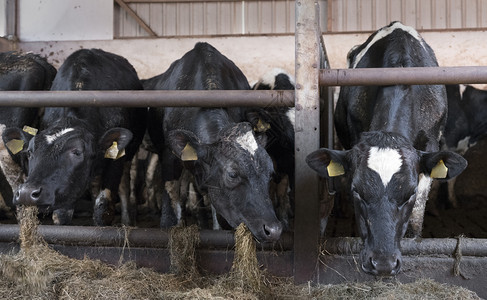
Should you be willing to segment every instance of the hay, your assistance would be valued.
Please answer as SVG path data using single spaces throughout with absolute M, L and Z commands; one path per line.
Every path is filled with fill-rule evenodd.
M 136 269 L 133 263 L 125 264 L 119 267 L 110 266 L 98 260 L 93 260 L 86 258 L 80 260 L 69 258 L 51 249 L 37 233 L 38 226 L 37 211 L 36 207 L 26 207 L 19 210 L 21 249 L 17 254 L 0 255 L 0 280 L 4 286 L 0 287 L 0 298 L 7 298 L 14 299 L 15 293 L 22 296 L 16 298 L 49 299 L 132 299 L 136 298 L 145 299 L 156 299 L 162 297 L 166 291 L 185 291 L 184 287 L 174 275 L 168 274 L 160 274 L 145 268 Z M 9 291 L 16 291 L 13 296 L 8 294 Z
M 191 278 L 195 278 L 199 276 L 199 273 L 196 267 L 196 248 L 199 243 L 199 231 L 197 225 L 193 225 L 188 227 L 175 227 L 171 228 L 168 246 L 169 248 L 171 261 L 170 270 L 173 273 L 179 276 L 188 276 Z
M 402 299 L 407 300 L 442 299 L 482 299 L 473 292 L 463 288 L 439 283 L 429 279 L 419 279 L 413 283 L 403 284 L 398 282 L 388 283 L 379 281 L 363 283 L 351 283 L 335 285 L 319 286 L 313 289 L 310 294 L 313 298 L 324 299 L 341 299 L 345 300 L 350 299 Z
M 198 243 L 197 227 L 171 230 L 171 268 L 174 274 L 161 274 L 146 268 L 138 268 L 131 262 L 116 267 L 86 258 L 79 260 L 69 258 L 51 249 L 38 234 L 37 209 L 29 207 L 20 209 L 18 213 L 21 228 L 20 235 L 21 248 L 18 253 L 0 256 L 0 299 L 7 299 L 127 299 L 289 299 L 480 299 L 475 293 L 464 288 L 438 283 L 429 279 L 422 279 L 410 284 L 375 282 L 342 284 L 338 285 L 294 285 L 291 278 L 278 278 L 269 276 L 259 267 L 256 255 L 255 243 L 248 229 L 242 225 L 238 227 L 235 237 L 236 243 L 234 263 L 230 272 L 219 277 L 203 277 L 196 271 L 195 248 Z
M 256 245 L 253 236 L 246 226 L 242 223 L 237 228 L 235 234 L 235 252 L 232 267 L 228 275 L 221 277 L 219 282 L 223 289 L 237 291 L 254 296 L 258 298 L 269 296 L 270 290 L 265 284 L 265 277 L 264 273 L 260 268 L 257 260 L 256 251 Z

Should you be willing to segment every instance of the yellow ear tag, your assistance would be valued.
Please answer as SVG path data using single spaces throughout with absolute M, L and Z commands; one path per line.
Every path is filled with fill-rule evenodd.
M 124 156 L 125 154 L 125 149 L 121 149 L 123 150 L 118 151 L 118 153 L 115 159 L 115 160 L 120 158 Z
M 6 143 L 6 147 L 9 149 L 12 154 L 16 154 L 22 150 L 23 148 L 24 142 L 23 140 L 13 139 Z
M 37 135 L 38 129 L 25 125 L 23 128 L 23 131 L 28 133 L 33 136 Z
M 448 167 L 446 167 L 442 159 L 437 164 L 432 170 L 430 176 L 432 178 L 446 178 L 448 173 Z
M 195 149 L 188 143 L 184 148 L 182 151 L 181 156 L 181 160 L 184 161 L 194 161 L 198 160 L 198 157 Z
M 119 157 L 118 156 L 119 152 L 117 146 L 117 142 L 114 141 L 112 145 L 106 150 L 104 158 L 109 158 L 115 160 Z
M 339 163 L 332 160 L 330 160 L 330 162 L 328 166 L 327 165 L 327 170 L 330 177 L 334 177 L 339 176 L 345 174 L 345 172 L 342 164 Z
M 262 121 L 259 117 L 259 119 L 255 127 L 254 126 L 254 131 L 259 132 L 263 132 L 267 131 L 271 127 L 269 123 Z

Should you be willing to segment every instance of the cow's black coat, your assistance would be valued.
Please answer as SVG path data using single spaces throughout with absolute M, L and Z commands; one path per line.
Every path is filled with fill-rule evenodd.
M 45 109 L 39 133 L 33 137 L 22 132 L 20 128 L 8 128 L 8 134 L 3 135 L 4 139 L 14 135 L 25 140 L 29 147 L 20 154 L 28 156 L 28 169 L 27 180 L 15 193 L 14 204 L 36 205 L 53 211 L 53 219 L 56 224 L 70 223 L 75 202 L 82 197 L 92 181 L 96 182 L 101 191 L 96 200 L 94 211 L 95 224 L 102 225 L 110 222 L 113 217 L 113 198 L 117 196 L 125 160 L 129 162 L 137 150 L 145 131 L 146 108 L 131 108 L 109 107 L 105 108 L 89 107 L 50 107 Z M 127 60 L 120 56 L 97 49 L 83 49 L 75 52 L 68 57 L 60 68 L 53 82 L 51 90 L 139 90 L 143 88 L 135 70 Z M 105 151 L 111 146 L 116 142 L 118 150 L 125 150 L 126 155 L 116 160 L 104 158 Z M 130 224 L 130 217 L 122 214 L 122 222 Z M 98 194 L 98 190 L 94 189 L 92 195 Z
M 234 228 L 243 222 L 260 241 L 276 241 L 281 233 L 282 227 L 275 215 L 269 196 L 269 183 L 273 168 L 271 159 L 264 148 L 266 136 L 253 133 L 250 123 L 241 122 L 241 109 L 185 107 L 150 108 L 149 132 L 155 146 L 162 157 L 163 172 L 165 181 L 173 180 L 179 178 L 181 171 L 180 158 L 186 145 L 190 145 L 197 152 L 197 160 L 184 162 L 185 167 L 192 171 L 199 191 L 208 195 L 217 212 Z M 208 43 L 197 43 L 194 48 L 172 64 L 166 72 L 144 82 L 144 89 L 178 90 L 246 90 L 250 89 L 247 79 L 236 65 Z M 164 193 L 161 227 L 174 226 L 175 220 L 168 217 L 167 213 L 170 209 L 168 194 Z M 244 138 L 250 145 L 247 150 L 237 141 Z
M 23 53 L 14 51 L 0 53 L 0 90 L 11 91 L 17 90 L 22 91 L 49 90 L 57 71 L 47 60 L 39 55 L 32 53 Z M 25 162 L 21 160 L 21 156 L 14 154 L 2 146 L 2 150 L 0 162 L 2 170 L 8 182 L 9 186 L 5 185 L 2 189 L 2 195 L 5 201 L 10 205 L 12 201 L 12 189 L 15 190 L 22 181 L 23 176 L 19 173 L 25 172 Z M 33 107 L 15 107 L 9 106 L 0 108 L 0 134 L 3 134 L 4 129 L 8 127 L 23 127 L 26 125 L 32 127 L 38 127 L 38 120 L 39 108 Z M 23 169 L 22 172 L 19 167 Z

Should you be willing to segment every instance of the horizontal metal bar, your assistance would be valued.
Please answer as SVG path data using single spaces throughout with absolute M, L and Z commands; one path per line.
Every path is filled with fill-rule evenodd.
M 123 2 L 128 3 L 140 3 L 138 4 L 145 3 L 189 3 L 210 2 L 231 3 L 237 3 L 257 1 L 261 2 L 282 1 L 287 1 L 285 0 L 244 0 L 246 1 L 240 0 L 123 0 Z
M 487 257 L 487 239 L 461 238 L 427 238 L 419 240 L 405 238 L 401 242 L 402 254 L 410 256 L 427 255 L 452 255 L 456 253 L 458 245 L 462 255 L 466 256 Z M 323 250 L 327 253 L 332 254 L 347 255 L 358 254 L 362 248 L 362 242 L 360 238 L 354 238 L 348 237 L 346 238 L 334 238 L 326 239 L 323 243 Z
M 487 83 L 487 67 L 479 66 L 471 66 L 469 67 L 431 67 L 399 68 L 367 68 L 345 69 L 324 69 L 320 70 L 320 85 L 329 86 L 353 86 L 376 85 L 396 85 L 400 84 L 409 85 L 442 84 L 482 84 Z
M 109 227 L 39 225 L 39 232 L 48 244 L 79 246 L 120 247 L 124 246 L 147 248 L 167 248 L 169 237 L 169 231 L 157 228 Z M 426 255 L 451 255 L 455 253 L 459 244 L 462 255 L 467 256 L 480 256 L 487 257 L 487 239 L 461 238 L 426 238 L 419 241 L 405 238 L 401 242 L 402 253 L 409 256 Z M 206 249 L 232 249 L 235 241 L 233 231 L 219 230 L 201 230 L 199 248 Z M 329 254 L 346 255 L 358 254 L 362 247 L 361 238 L 347 237 L 345 238 L 329 238 L 322 242 L 322 250 Z M 16 243 L 19 239 L 19 224 L 0 224 L 0 243 Z M 291 233 L 285 231 L 277 244 L 257 244 L 258 250 L 292 250 L 293 244 L 293 237 Z
M 110 107 L 155 107 L 160 106 L 183 107 L 241 107 L 246 106 L 265 107 L 294 106 L 294 91 L 264 90 L 176 90 L 127 91 L 122 91 L 0 91 L 0 106 L 37 107 L 74 107 L 87 106 Z
M 132 247 L 155 248 L 167 248 L 169 237 L 169 231 L 155 228 L 107 227 L 85 226 L 71 226 L 39 225 L 39 233 L 48 244 L 87 246 L 118 247 L 128 246 Z M 232 231 L 218 230 L 201 230 L 199 248 L 226 249 L 230 249 L 235 245 L 234 236 Z M 19 225 L 15 224 L 2 224 L 0 227 L 0 243 L 5 243 L 18 242 L 19 238 Z M 258 249 L 269 250 L 269 249 L 284 250 L 292 249 L 292 236 L 285 232 L 281 237 L 280 241 L 274 245 L 270 244 L 258 244 Z

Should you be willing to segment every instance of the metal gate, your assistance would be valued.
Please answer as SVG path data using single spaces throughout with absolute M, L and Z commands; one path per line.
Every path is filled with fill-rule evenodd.
M 63 98 L 70 97 L 72 106 L 90 105 L 100 106 L 295 106 L 296 113 L 295 132 L 296 181 L 294 234 L 284 234 L 280 242 L 270 248 L 259 246 L 258 259 L 270 273 L 280 276 L 294 277 L 295 282 L 335 283 L 372 280 L 371 276 L 357 269 L 354 262 L 361 242 L 355 238 L 320 240 L 319 229 L 319 196 L 318 177 L 305 163 L 306 155 L 320 146 L 320 95 L 326 100 L 324 105 L 328 147 L 332 144 L 331 99 L 328 95 L 327 88 L 334 85 L 405 84 L 487 83 L 487 67 L 425 68 L 403 69 L 381 69 L 381 73 L 370 69 L 338 70 L 328 70 L 325 47 L 322 43 L 318 3 L 313 1 L 299 0 L 295 3 L 296 17 L 295 45 L 296 49 L 296 92 L 284 91 L 110 91 L 42 92 L 0 92 L 0 106 L 60 106 Z M 154 267 L 157 271 L 166 272 L 169 268 L 169 256 L 167 248 L 168 231 L 152 229 L 98 227 L 51 226 L 40 226 L 40 233 L 55 249 L 70 256 L 81 258 L 86 256 L 117 264 L 121 255 L 126 260 L 133 260 L 140 266 Z M 406 282 L 422 277 L 430 277 L 442 282 L 465 286 L 475 291 L 482 297 L 487 297 L 487 287 L 484 283 L 487 276 L 487 244 L 485 240 L 473 239 L 427 239 L 420 241 L 404 239 L 402 243 L 404 255 L 404 271 L 397 276 L 398 280 Z M 225 231 L 212 232 L 202 231 L 200 235 L 202 242 L 198 251 L 198 263 L 208 272 L 221 273 L 230 270 L 232 260 L 233 233 Z M 0 250 L 5 253 L 18 246 L 18 225 L 0 225 Z M 127 240 L 130 247 L 124 247 Z M 225 101 L 231 99 L 231 103 Z

